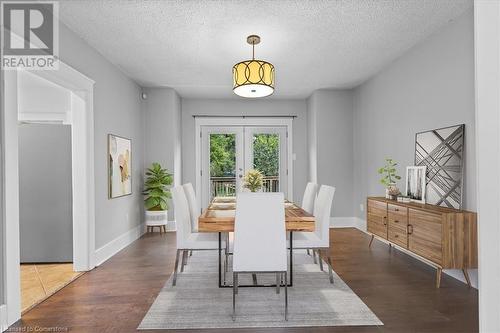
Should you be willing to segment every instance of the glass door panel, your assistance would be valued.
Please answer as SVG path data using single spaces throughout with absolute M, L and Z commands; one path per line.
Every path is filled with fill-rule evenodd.
M 287 196 L 287 165 L 286 132 L 286 128 L 278 127 L 245 127 L 245 152 L 246 157 L 245 170 L 254 169 L 258 170 L 264 175 L 263 192 L 284 192 Z
M 236 192 L 236 134 L 226 134 L 213 133 L 209 134 L 210 146 L 210 187 L 211 193 L 210 200 L 217 196 L 235 196 Z
M 202 168 L 201 172 L 202 178 L 202 204 L 205 208 L 213 198 L 217 196 L 235 196 L 241 187 L 241 177 L 243 169 L 243 157 L 242 136 L 243 130 L 241 127 L 229 128 L 221 128 L 207 127 L 202 129 Z

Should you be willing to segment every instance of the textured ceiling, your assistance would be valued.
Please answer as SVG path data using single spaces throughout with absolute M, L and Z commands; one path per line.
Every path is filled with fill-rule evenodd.
M 78 0 L 60 2 L 60 14 L 62 21 L 106 57 L 142 86 L 161 86 L 174 88 L 184 97 L 232 97 L 232 64 L 251 57 L 251 48 L 246 42 L 246 35 L 259 34 L 263 40 L 256 48 L 256 57 L 272 62 L 276 67 L 276 89 L 273 98 L 304 98 L 319 88 L 351 88 L 363 82 L 414 45 L 457 17 L 472 6 L 472 0 L 362 0 L 340 1 L 273 0 L 231 1 L 213 0 L 171 1 Z

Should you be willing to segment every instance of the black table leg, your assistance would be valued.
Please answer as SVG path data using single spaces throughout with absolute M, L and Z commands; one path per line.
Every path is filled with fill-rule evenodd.
M 219 232 L 218 235 L 218 266 L 219 276 L 218 274 L 219 282 L 219 288 L 222 287 L 222 281 L 221 274 L 222 276 L 221 267 L 221 253 L 222 249 L 221 238 L 221 232 Z
M 290 241 L 290 286 L 293 286 L 293 231 L 290 231 L 289 239 Z

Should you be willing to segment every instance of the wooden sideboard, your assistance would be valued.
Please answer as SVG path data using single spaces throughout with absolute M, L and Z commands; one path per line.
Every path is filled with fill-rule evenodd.
M 442 269 L 461 269 L 470 288 L 470 281 L 467 270 L 469 268 L 477 268 L 477 214 L 473 212 L 452 209 L 428 204 L 413 203 L 402 203 L 380 197 L 367 197 L 367 229 L 372 235 L 369 245 L 370 247 L 375 236 L 388 241 L 390 246 L 394 244 L 415 254 L 437 268 L 436 281 L 436 288 L 440 287 Z

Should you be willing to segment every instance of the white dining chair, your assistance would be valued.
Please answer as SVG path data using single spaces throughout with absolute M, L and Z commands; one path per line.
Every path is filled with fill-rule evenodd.
M 175 218 L 177 231 L 176 232 L 177 251 L 174 268 L 174 273 L 172 285 L 176 286 L 179 257 L 182 253 L 181 271 L 182 273 L 187 257 L 188 251 L 207 250 L 218 250 L 219 247 L 217 234 L 211 233 L 197 233 L 192 231 L 191 221 L 188 200 L 187 200 L 183 186 L 177 186 L 171 189 L 174 206 Z
M 301 208 L 305 210 L 307 212 L 313 214 L 314 204 L 317 195 L 318 185 L 317 184 L 312 182 L 308 182 L 305 189 L 303 197 L 302 202 Z
M 314 203 L 316 199 L 317 194 L 318 186 L 317 184 L 312 182 L 308 182 L 305 189 L 303 197 L 302 202 L 301 208 L 305 210 L 307 212 L 311 214 L 313 213 L 314 205 Z M 313 254 L 313 258 L 315 264 L 316 262 L 316 258 L 314 254 L 314 250 L 312 252 Z M 310 249 L 307 249 L 307 254 L 310 255 Z
M 239 193 L 237 197 L 235 223 L 233 262 L 233 321 L 236 317 L 236 295 L 238 291 L 238 275 L 244 273 L 271 273 L 276 274 L 276 291 L 279 295 L 280 282 L 284 280 L 285 292 L 285 320 L 287 320 L 288 311 L 287 266 L 286 235 L 284 197 L 283 193 Z
M 323 270 L 323 263 L 321 257 L 321 250 L 329 251 L 330 243 L 329 236 L 330 218 L 331 208 L 335 191 L 335 187 L 323 185 L 320 188 L 314 205 L 313 214 L 315 218 L 315 232 L 293 232 L 293 249 L 313 249 L 313 256 L 316 251 L 319 259 L 320 269 Z M 330 256 L 328 254 L 327 260 L 330 282 L 333 283 L 333 275 Z
M 181 186 L 183 187 L 187 199 L 190 213 L 191 226 L 191 230 L 194 232 L 198 232 L 198 218 L 201 213 L 199 208 L 198 205 L 196 195 L 192 184 L 191 183 L 187 183 Z

